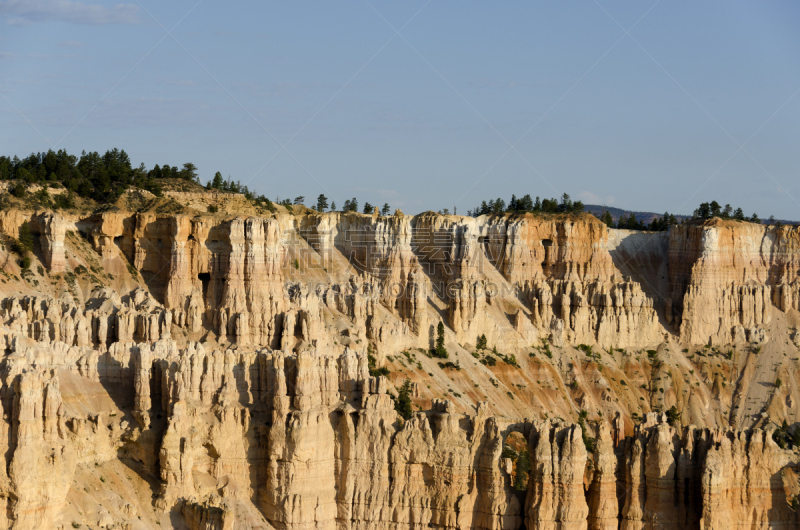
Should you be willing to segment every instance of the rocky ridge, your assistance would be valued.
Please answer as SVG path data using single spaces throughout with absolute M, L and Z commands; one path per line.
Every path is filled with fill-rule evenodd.
M 190 528 L 368 528 L 380 527 L 571 528 L 719 527 L 733 519 L 754 528 L 796 527 L 799 517 L 789 504 L 797 494 L 800 453 L 778 446 L 772 435 L 784 420 L 795 425 L 800 377 L 797 345 L 798 229 L 717 222 L 673 228 L 667 241 L 643 244 L 637 235 L 613 233 L 589 216 L 535 217 L 378 216 L 308 213 L 255 218 L 118 213 L 72 218 L 49 212 L 0 212 L 0 231 L 13 238 L 26 220 L 37 239 L 33 266 L 22 271 L 10 251 L 3 250 L 1 363 L 5 472 L 0 479 L 5 527 Z M 414 413 L 404 421 L 393 402 L 404 379 L 412 380 Z M 445 323 L 448 362 L 427 356 L 439 321 Z M 527 441 L 511 458 L 506 441 L 515 432 Z M 674 406 L 681 413 L 678 421 L 662 413 Z M 475 347 L 482 334 L 493 351 Z

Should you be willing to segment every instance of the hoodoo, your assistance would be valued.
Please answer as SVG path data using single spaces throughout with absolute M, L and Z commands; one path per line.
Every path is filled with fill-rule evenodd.
M 472 528 L 488 529 L 798 528 L 800 478 L 800 228 L 715 219 L 690 221 L 660 233 L 611 229 L 590 214 L 404 215 L 321 213 L 303 208 L 239 212 L 224 201 L 245 201 L 237 195 L 170 192 L 176 213 L 118 208 L 91 214 L 13 209 L 1 212 L 0 357 L 0 460 L 0 528 L 17 528 L 361 529 Z M 16 243 L 22 229 L 34 237 L 24 263 Z

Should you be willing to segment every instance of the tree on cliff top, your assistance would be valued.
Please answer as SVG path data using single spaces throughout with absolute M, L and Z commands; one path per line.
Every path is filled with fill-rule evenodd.
M 207 184 L 207 189 L 213 189 L 222 190 L 225 183 L 224 179 L 219 171 L 217 171 L 214 176 L 213 180 Z

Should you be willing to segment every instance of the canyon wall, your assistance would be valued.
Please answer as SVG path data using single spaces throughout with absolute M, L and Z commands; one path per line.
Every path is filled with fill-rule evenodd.
M 733 521 L 750 528 L 797 528 L 800 451 L 791 436 L 800 432 L 800 350 L 797 346 L 799 229 L 717 221 L 673 227 L 668 235 L 611 231 L 591 216 L 484 216 L 476 218 L 437 215 L 281 214 L 264 218 L 108 212 L 85 217 L 14 211 L 0 214 L 3 237 L 16 238 L 24 221 L 36 237 L 32 265 L 24 270 L 6 239 L 0 283 L 0 403 L 1 407 L 0 527 L 15 528 L 360 528 L 597 528 L 719 528 Z M 441 321 L 446 358 L 431 354 Z M 408 396 L 411 408 L 401 416 L 399 403 Z
M 785 312 L 800 310 L 800 229 L 796 226 L 767 226 L 731 221 L 715 220 L 704 224 L 683 225 L 671 228 L 670 235 L 669 261 L 672 311 L 675 326 L 680 328 L 681 338 L 690 343 L 721 345 L 748 340 L 762 340 L 775 309 Z

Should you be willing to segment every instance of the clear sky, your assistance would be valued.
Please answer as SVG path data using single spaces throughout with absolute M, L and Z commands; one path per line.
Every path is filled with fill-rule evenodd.
M 0 1 L 0 153 L 21 156 L 55 147 L 73 152 L 123 147 L 136 165 L 196 163 L 203 183 L 219 171 L 271 198 L 304 195 L 308 204 L 322 192 L 341 206 L 347 197 L 401 208 L 407 213 L 454 207 L 463 214 L 484 199 L 526 194 L 553 197 L 567 191 L 574 199 L 632 209 L 689 213 L 701 202 L 715 199 L 766 217 L 800 219 L 800 4 L 794 1 L 484 1 L 395 1 L 243 2 L 184 1 L 127 3 L 55 0 Z

